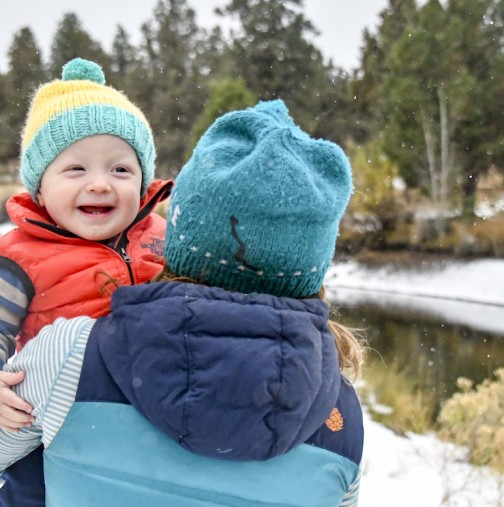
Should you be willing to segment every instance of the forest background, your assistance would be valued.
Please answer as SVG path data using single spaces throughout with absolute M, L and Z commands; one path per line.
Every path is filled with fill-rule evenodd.
M 9 51 L 7 73 L 0 73 L 0 175 L 5 194 L 17 180 L 20 134 L 31 96 L 39 84 L 60 76 L 62 66 L 75 56 L 94 60 L 103 67 L 109 84 L 120 89 L 143 109 L 153 128 L 158 151 L 158 177 L 175 177 L 189 156 L 196 141 L 216 117 L 228 111 L 253 105 L 257 100 L 284 99 L 294 120 L 313 136 L 335 141 L 347 151 L 353 165 L 356 191 L 344 221 L 339 242 L 341 251 L 355 253 L 365 249 L 413 249 L 459 255 L 504 257 L 504 2 L 500 0 L 429 0 L 419 7 L 414 0 L 389 0 L 387 8 L 381 12 L 376 32 L 364 31 L 359 65 L 354 69 L 341 69 L 326 61 L 312 39 L 316 29 L 303 13 L 303 0 L 231 0 L 218 14 L 234 19 L 234 28 L 227 34 L 218 26 L 210 30 L 198 27 L 194 10 L 183 0 L 159 0 L 149 20 L 142 25 L 140 42 L 135 45 L 119 24 L 109 53 L 86 32 L 76 13 L 65 13 L 57 27 L 48 58 L 44 61 L 30 26 L 15 32 Z

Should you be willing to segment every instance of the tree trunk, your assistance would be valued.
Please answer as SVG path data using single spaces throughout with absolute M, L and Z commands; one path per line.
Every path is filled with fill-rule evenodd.
M 477 172 L 472 174 L 467 174 L 464 179 L 462 186 L 463 195 L 462 196 L 462 216 L 467 218 L 474 217 L 475 215 L 476 196 L 477 184 L 479 175 Z
M 423 113 L 422 118 L 424 139 L 425 141 L 429 175 L 430 191 L 431 197 L 434 202 L 437 205 L 439 201 L 439 177 L 436 160 L 436 139 L 435 135 L 432 131 L 432 127 L 427 117 Z
M 450 181 L 453 171 L 453 147 L 451 141 L 449 112 L 446 97 L 442 89 L 438 87 L 439 108 L 440 116 L 440 136 L 441 152 L 440 177 L 440 203 L 444 209 L 446 208 L 448 195 L 450 190 Z

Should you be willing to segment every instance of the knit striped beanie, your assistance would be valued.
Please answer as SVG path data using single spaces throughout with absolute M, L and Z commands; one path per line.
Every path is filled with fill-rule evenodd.
M 351 170 L 348 159 L 340 147 L 329 141 L 312 139 L 293 122 L 284 103 L 279 100 L 258 103 L 255 107 L 226 114 L 215 121 L 199 141 L 190 159 L 177 177 L 168 212 L 165 251 L 166 263 L 175 273 L 228 289 L 246 293 L 257 292 L 300 298 L 316 294 L 320 289 L 333 257 L 339 224 L 352 192 Z
M 73 143 L 86 137 L 99 134 L 111 134 L 123 139 L 135 149 L 141 165 L 143 174 L 142 189 L 142 197 L 152 181 L 154 176 L 155 147 L 150 126 L 142 112 L 123 93 L 105 84 L 105 76 L 99 64 L 79 58 L 70 61 L 63 67 L 61 80 L 55 80 L 41 86 L 36 92 L 32 101 L 22 135 L 21 159 L 20 172 L 23 183 L 35 200 L 40 186 L 40 182 L 46 168 L 59 154 Z

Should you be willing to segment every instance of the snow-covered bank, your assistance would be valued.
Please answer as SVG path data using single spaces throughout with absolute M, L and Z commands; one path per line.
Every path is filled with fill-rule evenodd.
M 504 503 L 504 476 L 495 474 L 485 467 L 478 468 L 467 464 L 464 449 L 440 441 L 432 434 L 423 435 L 409 434 L 405 437 L 400 437 L 384 426 L 372 421 L 365 412 L 365 442 L 359 507 L 436 507 L 440 506 L 461 507 L 502 507 Z
M 485 331 L 496 333 L 504 333 L 504 260 L 482 260 L 439 262 L 427 268 L 401 268 L 393 264 L 375 268 L 367 267 L 354 261 L 335 263 L 328 273 L 325 281 L 329 297 L 339 303 L 349 304 L 368 303 L 383 306 L 394 306 L 414 309 L 434 315 L 448 322 L 460 323 Z

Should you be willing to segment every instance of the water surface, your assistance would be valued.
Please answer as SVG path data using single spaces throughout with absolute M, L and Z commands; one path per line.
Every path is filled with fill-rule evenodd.
M 457 390 L 456 383 L 458 377 L 467 377 L 478 383 L 486 378 L 490 378 L 498 367 L 504 366 L 504 333 L 490 332 L 459 323 L 449 322 L 430 313 L 389 304 L 378 297 L 374 303 L 370 301 L 349 304 L 342 300 L 333 300 L 332 310 L 339 313 L 338 319 L 346 325 L 364 329 L 369 345 L 373 350 L 369 354 L 369 360 L 383 360 L 386 365 L 393 364 L 410 376 L 421 390 L 432 397 L 434 404 L 434 415 L 438 411 L 440 403 L 449 397 Z M 459 311 L 464 312 L 464 304 Z M 504 320 L 504 308 L 502 314 Z

